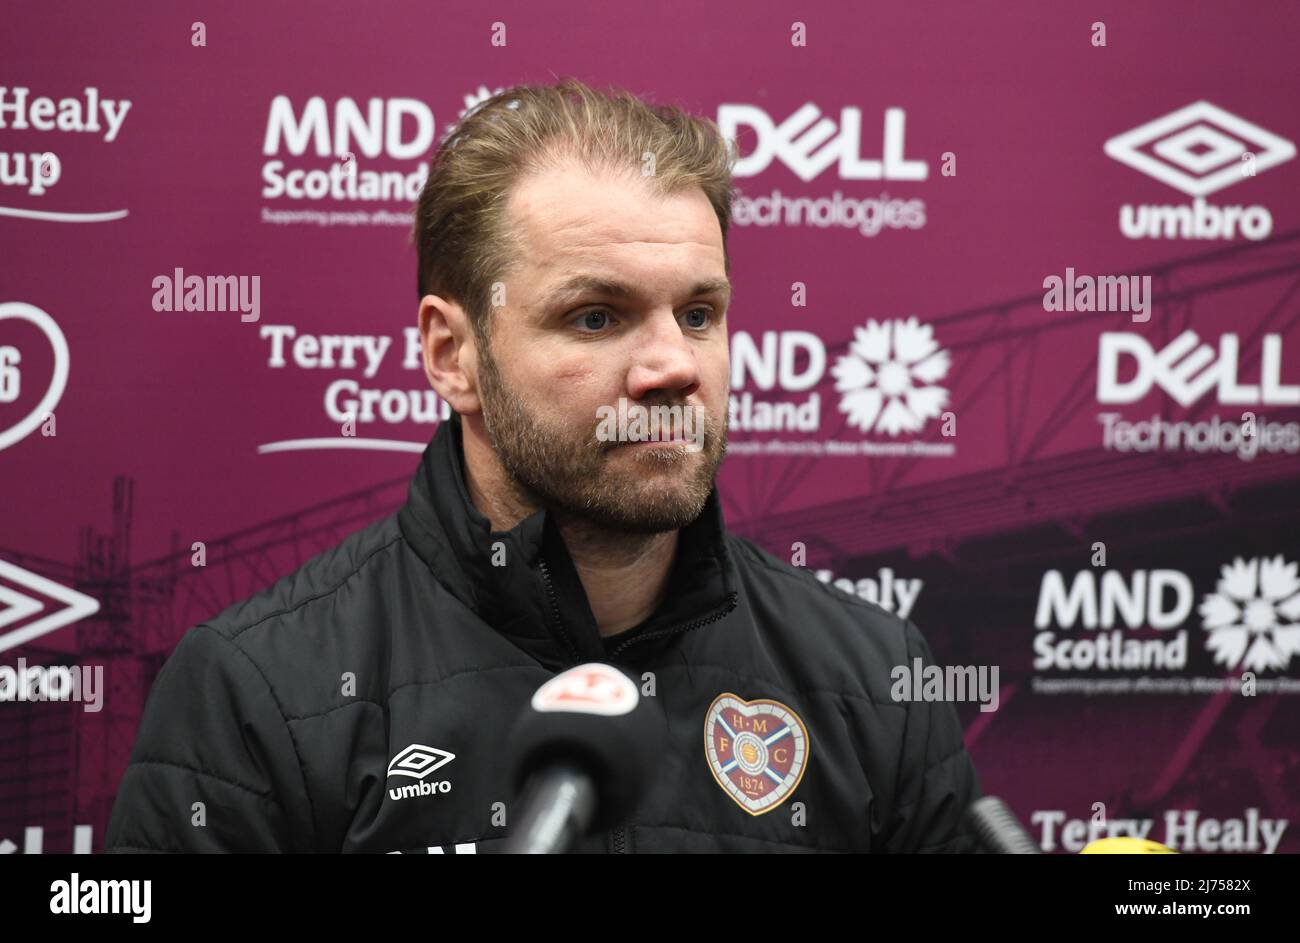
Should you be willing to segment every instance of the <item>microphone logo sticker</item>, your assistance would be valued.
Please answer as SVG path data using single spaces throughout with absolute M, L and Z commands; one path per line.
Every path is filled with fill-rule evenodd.
M 745 700 L 731 693 L 724 693 L 714 700 L 705 717 L 705 753 L 716 782 L 735 802 L 752 815 L 757 816 L 776 808 L 798 787 L 810 759 L 810 742 L 805 724 L 790 707 L 771 699 Z
M 569 669 L 542 685 L 533 696 L 532 709 L 543 712 L 572 712 L 608 716 L 616 716 L 630 713 L 638 703 L 639 693 L 634 683 L 622 672 L 608 665 L 597 663 L 590 663 Z

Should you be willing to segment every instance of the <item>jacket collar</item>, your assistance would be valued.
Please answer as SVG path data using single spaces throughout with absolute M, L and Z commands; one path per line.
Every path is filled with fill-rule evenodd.
M 736 607 L 736 581 L 726 548 L 724 524 L 716 486 L 699 517 L 680 531 L 677 552 L 664 601 L 645 623 L 609 639 L 601 638 L 576 569 L 551 514 L 543 509 L 508 531 L 492 532 L 489 520 L 471 503 L 464 477 L 460 416 L 453 413 L 438 429 L 422 458 L 398 518 L 403 534 L 440 583 L 484 621 L 552 670 L 586 661 L 643 660 L 680 634 L 712 624 Z

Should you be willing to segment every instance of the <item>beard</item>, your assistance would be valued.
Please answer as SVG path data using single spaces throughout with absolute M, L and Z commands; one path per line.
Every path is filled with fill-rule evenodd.
M 695 411 L 703 426 L 702 447 L 693 452 L 680 445 L 628 447 L 624 442 L 603 441 L 596 436 L 597 418 L 594 411 L 589 424 L 573 424 L 533 411 L 523 397 L 505 382 L 485 343 L 481 347 L 480 392 L 484 421 L 492 447 L 506 471 L 526 497 L 544 508 L 613 532 L 651 534 L 677 530 L 693 522 L 705 507 L 726 449 L 726 425 L 701 407 Z M 688 406 L 684 400 L 637 401 L 640 406 Z

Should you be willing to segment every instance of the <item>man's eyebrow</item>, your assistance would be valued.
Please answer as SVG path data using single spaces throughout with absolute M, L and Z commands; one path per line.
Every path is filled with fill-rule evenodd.
M 637 289 L 625 283 L 600 277 L 585 275 L 577 275 L 565 280 L 549 292 L 543 301 L 541 307 L 547 309 L 557 307 L 586 294 L 592 294 L 621 299 L 635 298 L 638 293 Z M 695 284 L 689 293 L 691 297 L 716 294 L 723 294 L 729 298 L 731 293 L 731 284 L 726 278 L 719 279 L 705 279 Z

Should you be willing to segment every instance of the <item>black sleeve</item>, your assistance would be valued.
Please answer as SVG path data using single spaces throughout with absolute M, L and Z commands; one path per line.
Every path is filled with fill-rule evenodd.
M 210 627 L 201 625 L 186 634 L 162 669 L 149 693 L 131 759 L 120 783 L 105 838 L 105 852 L 281 852 L 310 850 L 312 825 L 305 779 L 289 726 L 263 674 L 242 648 Z
M 946 701 L 908 703 L 897 789 L 898 803 L 894 810 L 885 848 L 891 852 L 973 852 L 977 850 L 975 836 L 962 824 L 969 805 L 982 795 L 977 774 L 963 741 L 963 732 L 954 706 Z M 935 664 L 933 653 L 917 628 L 909 620 L 906 624 L 908 664 L 918 656 L 926 666 Z

